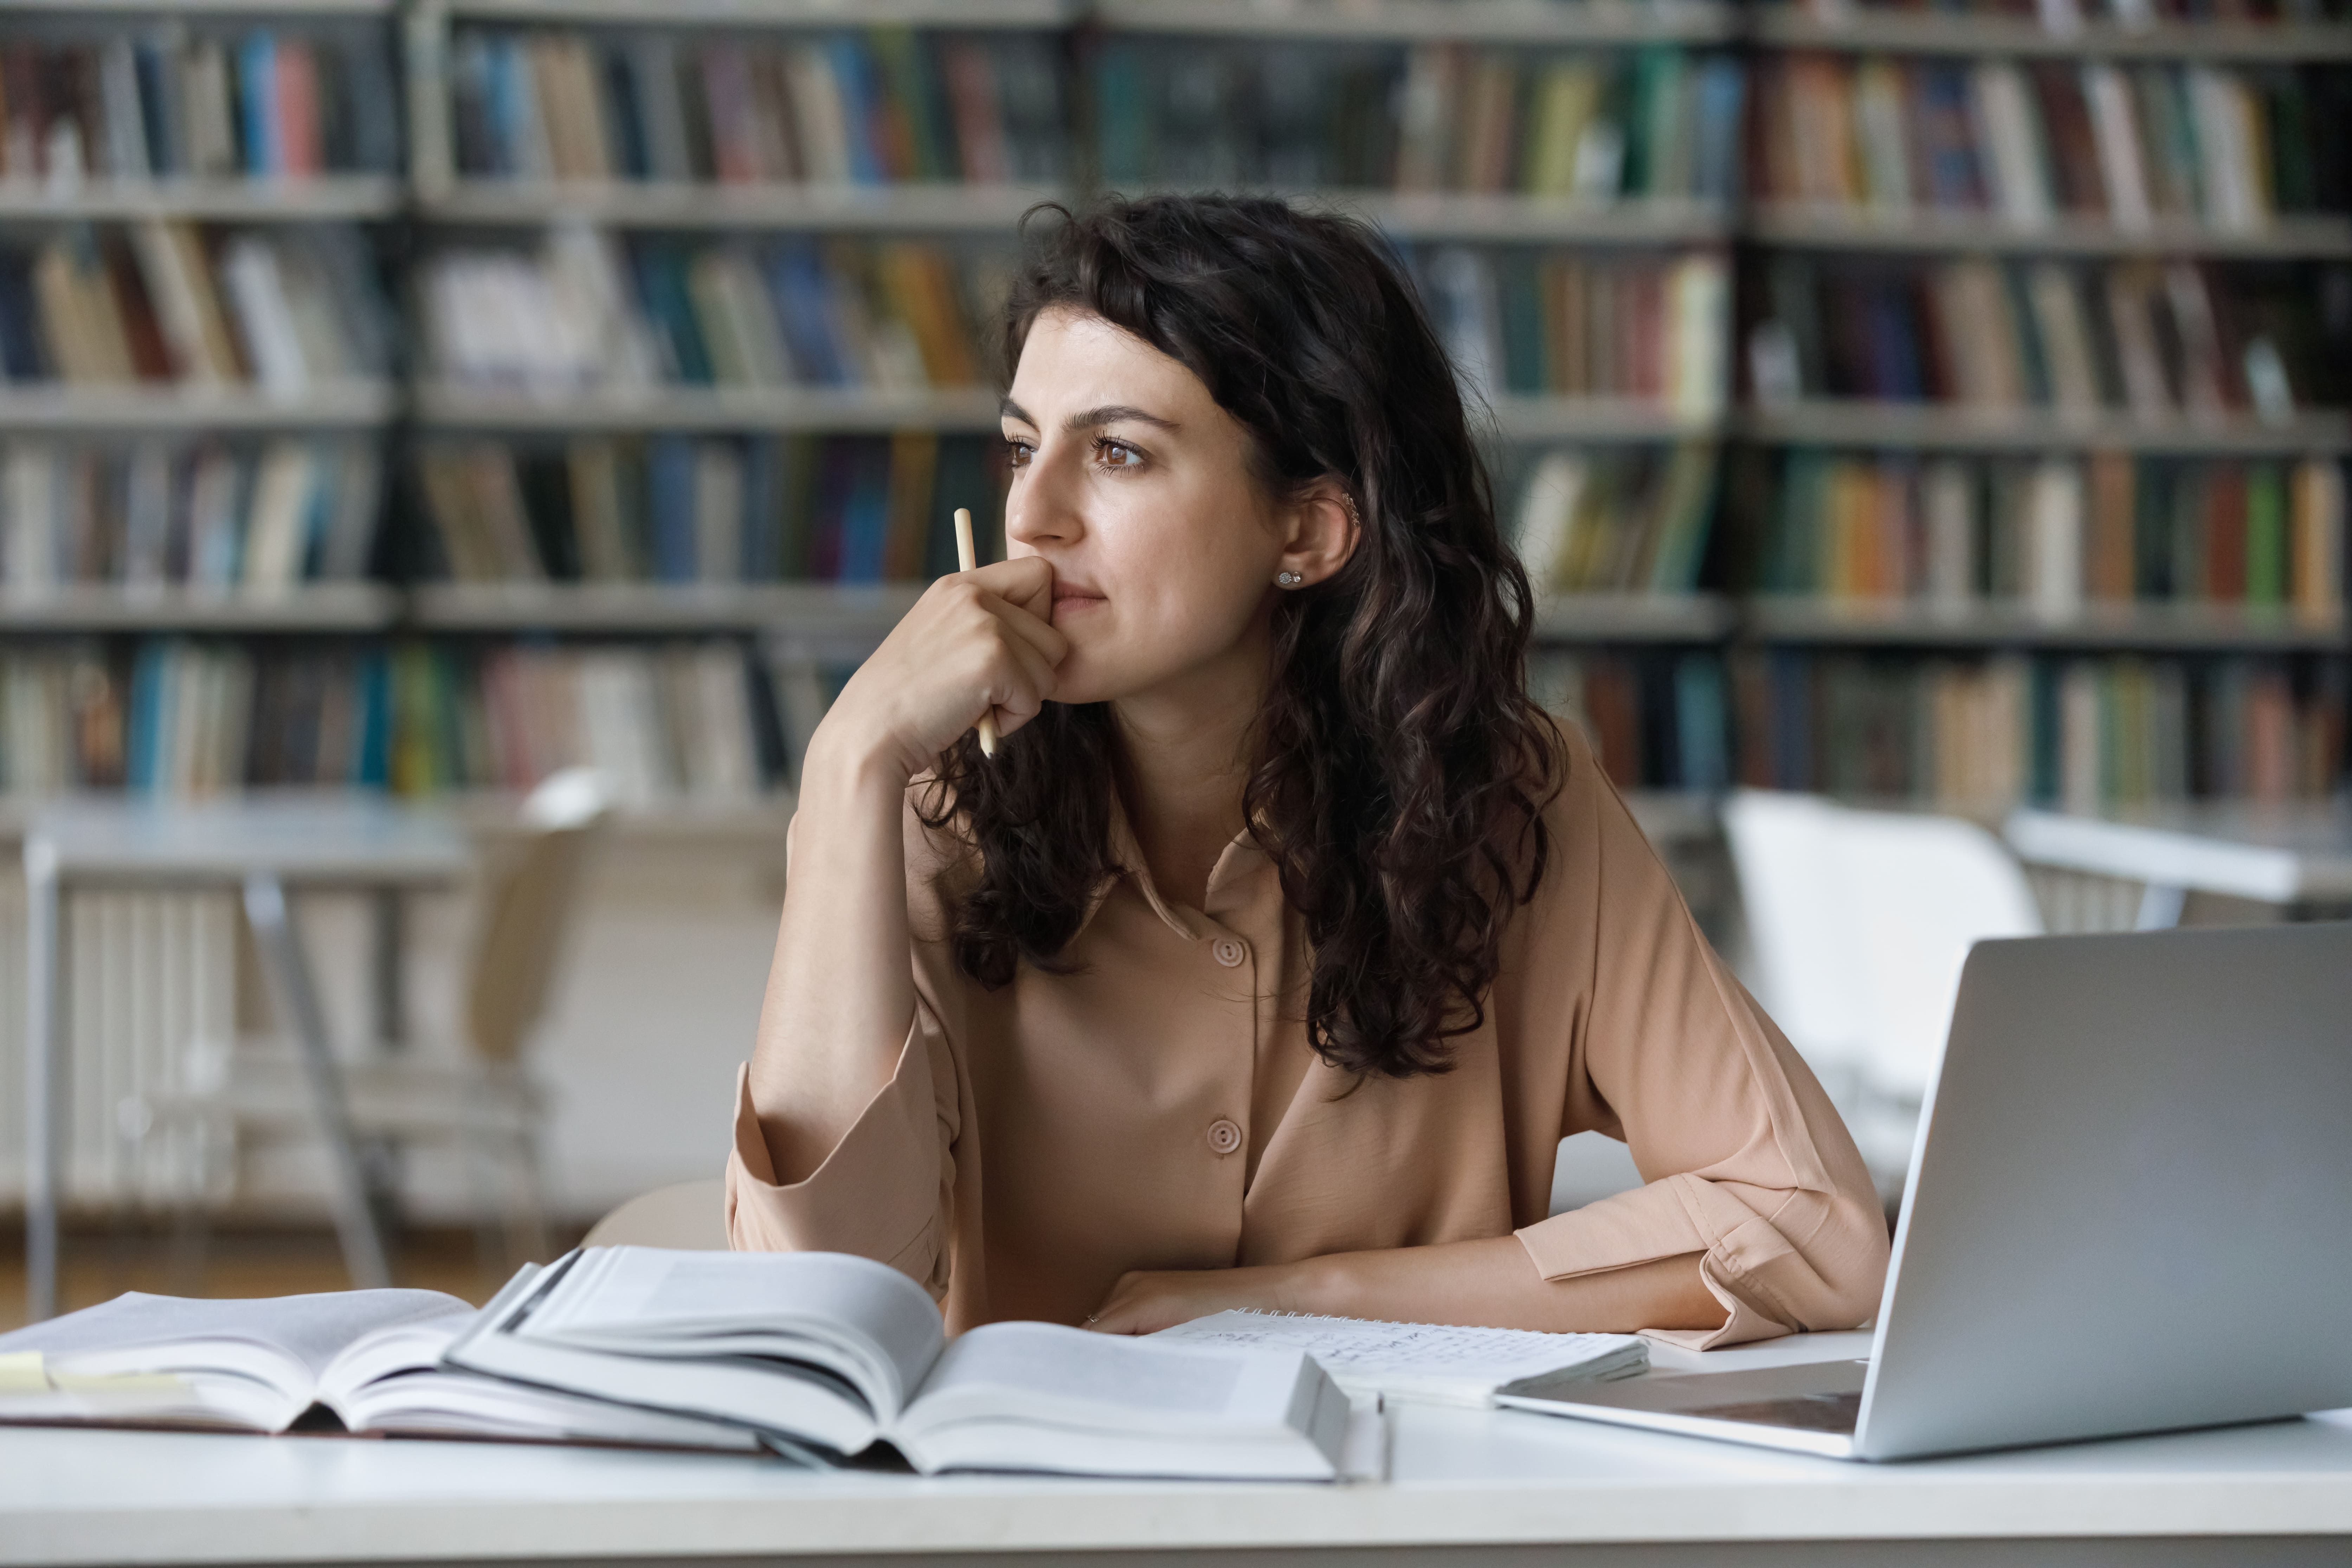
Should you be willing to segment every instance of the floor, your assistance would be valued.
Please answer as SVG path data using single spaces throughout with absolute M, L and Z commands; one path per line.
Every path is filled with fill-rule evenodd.
M 331 1229 L 289 1226 L 225 1229 L 214 1235 L 198 1268 L 163 1229 L 115 1228 L 100 1224 L 68 1229 L 64 1240 L 63 1305 L 65 1310 L 92 1305 L 128 1290 L 215 1297 L 259 1297 L 341 1289 L 348 1284 Z M 450 1226 L 412 1229 L 403 1239 L 394 1261 L 396 1284 L 446 1291 L 478 1304 L 487 1300 L 511 1272 L 501 1259 L 484 1264 L 472 1230 Z M 24 1237 L 20 1223 L 0 1226 L 0 1331 L 22 1325 L 25 1315 Z

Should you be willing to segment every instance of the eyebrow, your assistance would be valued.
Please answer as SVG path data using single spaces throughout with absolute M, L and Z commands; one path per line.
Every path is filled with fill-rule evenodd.
M 1178 429 L 1177 423 L 1129 405 L 1107 405 L 1077 412 L 1065 420 L 1064 426 L 1066 430 L 1076 431 L 1120 422 L 1137 422 L 1169 430 Z M 1034 426 L 1039 422 L 1011 398 L 1007 397 L 1001 401 L 1000 414 Z

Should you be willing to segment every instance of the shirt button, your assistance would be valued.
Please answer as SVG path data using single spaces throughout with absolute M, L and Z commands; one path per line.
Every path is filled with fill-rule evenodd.
M 1247 949 L 1242 942 L 1230 938 L 1221 938 L 1212 944 L 1212 952 L 1216 962 L 1224 967 L 1233 968 L 1240 966 L 1247 956 Z
M 1229 1155 L 1240 1148 L 1243 1139 L 1242 1130 L 1231 1119 L 1220 1118 L 1211 1123 L 1207 1135 L 1209 1145 L 1213 1152 L 1220 1156 Z

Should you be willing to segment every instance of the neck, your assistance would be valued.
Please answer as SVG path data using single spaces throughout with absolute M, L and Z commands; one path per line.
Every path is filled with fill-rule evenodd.
M 1223 658 L 1153 689 L 1117 700 L 1112 707 L 1123 752 L 1123 798 L 1136 839 L 1161 898 L 1201 908 L 1216 859 L 1244 826 L 1241 797 L 1250 764 L 1249 740 L 1265 691 L 1270 657 L 1263 638 L 1253 638 Z

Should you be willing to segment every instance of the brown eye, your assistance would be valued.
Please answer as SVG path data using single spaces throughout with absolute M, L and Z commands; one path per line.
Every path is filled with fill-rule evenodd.
M 1097 441 L 1096 449 L 1099 460 L 1107 467 L 1117 468 L 1131 468 L 1140 466 L 1144 459 L 1142 452 L 1122 442 L 1105 438 Z
M 1013 468 L 1026 468 L 1034 456 L 1034 447 L 1027 442 L 1020 439 L 1008 437 L 1005 442 L 1008 455 L 1008 466 Z

